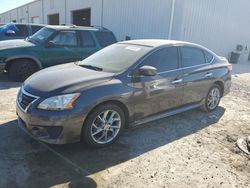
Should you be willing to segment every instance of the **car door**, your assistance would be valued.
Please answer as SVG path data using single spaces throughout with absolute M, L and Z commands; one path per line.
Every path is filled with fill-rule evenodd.
M 66 30 L 64 31 L 60 31 L 54 36 L 49 40 L 45 46 L 44 53 L 44 63 L 43 63 L 45 67 L 51 66 L 64 63 L 73 62 L 81 59 L 81 56 L 77 51 L 80 45 L 79 39 L 77 34 L 76 31 L 70 30 Z
M 210 53 L 210 57 L 206 57 L 205 51 L 201 49 L 196 47 L 186 46 L 182 46 L 181 48 L 180 46 L 181 58 L 181 63 L 183 70 L 183 76 L 184 92 L 183 103 L 186 104 L 196 103 L 200 102 L 206 97 L 207 93 L 213 82 L 213 67 L 211 63 L 213 59 L 213 57 Z
M 92 32 L 86 31 L 82 31 L 84 30 L 80 31 L 79 30 L 80 44 L 80 45 L 78 49 L 77 48 L 77 52 L 81 57 L 81 59 L 84 59 L 91 55 L 100 49 L 96 43 L 91 33 Z
M 183 92 L 182 79 L 182 70 L 179 68 L 178 51 L 177 47 L 165 47 L 162 49 L 160 49 L 154 52 L 143 60 L 143 62 L 138 66 L 137 70 L 141 67 L 145 65 L 154 66 L 157 70 L 157 76 L 133 76 L 134 91 L 134 106 L 137 117 L 135 118 L 140 118 L 168 110 L 178 107 L 182 105 Z

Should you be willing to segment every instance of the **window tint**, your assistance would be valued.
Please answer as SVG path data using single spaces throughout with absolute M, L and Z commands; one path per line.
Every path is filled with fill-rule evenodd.
M 77 39 L 76 32 L 74 31 L 62 31 L 60 32 L 56 35 L 52 41 L 56 46 L 75 47 L 77 46 Z
M 212 61 L 213 57 L 214 56 L 210 53 L 206 51 L 204 51 L 205 56 L 206 60 L 206 63 L 210 63 Z
M 181 47 L 182 61 L 182 66 L 185 67 L 193 66 L 202 64 L 206 63 L 205 59 L 204 54 L 201 49 L 190 47 Z
M 82 31 L 80 32 L 81 36 L 82 44 L 84 47 L 94 47 L 95 45 L 95 43 L 91 34 L 89 31 Z
M 41 26 L 31 26 L 32 30 L 32 35 L 38 31 L 43 27 Z
M 16 31 L 15 36 L 21 36 L 25 37 L 28 36 L 28 31 L 26 25 L 16 25 L 17 30 L 16 28 L 15 33 Z
M 175 47 L 168 47 L 163 49 L 162 49 L 155 52 L 144 60 L 143 65 L 149 65 L 154 67 L 157 68 L 158 72 L 162 72 L 167 71 L 178 69 L 178 55 L 177 48 Z
M 117 42 L 115 37 L 112 32 L 105 32 L 97 31 L 99 32 L 95 32 L 96 37 L 98 41 L 102 47 L 105 47 Z

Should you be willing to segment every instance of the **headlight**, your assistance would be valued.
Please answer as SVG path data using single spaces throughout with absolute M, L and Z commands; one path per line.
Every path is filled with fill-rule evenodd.
M 74 106 L 72 106 L 75 101 L 80 95 L 80 93 L 76 93 L 72 94 L 69 94 L 57 96 L 51 97 L 46 99 L 42 102 L 39 104 L 37 108 L 47 110 L 64 110 L 72 108 Z

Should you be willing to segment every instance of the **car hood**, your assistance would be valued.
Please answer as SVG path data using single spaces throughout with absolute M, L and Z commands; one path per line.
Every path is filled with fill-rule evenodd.
M 55 66 L 40 71 L 34 74 L 27 79 L 24 84 L 24 90 L 34 95 L 42 97 L 47 97 L 60 94 L 67 93 L 79 92 L 87 88 L 92 87 L 97 84 L 103 83 L 112 79 L 115 73 L 110 73 L 91 70 L 79 66 L 73 63 L 66 64 Z
M 3 49 L 17 48 L 24 47 L 30 47 L 35 46 L 34 44 L 27 41 L 23 39 L 18 39 L 14 40 L 8 40 L 0 41 L 0 50 Z

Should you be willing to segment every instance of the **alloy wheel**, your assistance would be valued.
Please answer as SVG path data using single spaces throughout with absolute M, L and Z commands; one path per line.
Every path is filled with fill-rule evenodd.
M 211 110 L 215 109 L 218 105 L 220 100 L 221 95 L 220 92 L 219 88 L 215 87 L 212 89 L 211 90 L 208 95 L 207 103 L 207 107 Z
M 121 128 L 121 118 L 118 112 L 117 112 L 113 110 L 106 110 L 102 112 L 97 116 L 96 117 L 92 123 L 91 128 L 91 136 L 94 141 L 99 144 L 106 144 L 110 142 L 115 139 L 119 132 Z

